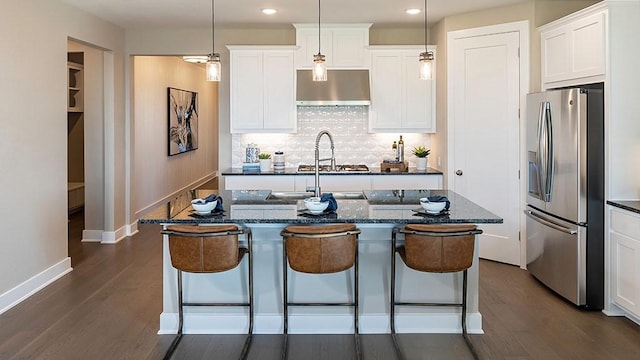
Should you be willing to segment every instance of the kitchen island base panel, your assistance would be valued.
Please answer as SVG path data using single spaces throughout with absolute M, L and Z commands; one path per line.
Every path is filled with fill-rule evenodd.
M 457 334 L 461 333 L 459 312 L 439 312 L 426 314 L 422 313 L 408 313 L 396 315 L 396 333 L 447 333 Z M 335 314 L 331 315 L 321 314 L 289 314 L 289 334 L 353 334 L 353 318 L 351 314 Z M 247 330 L 246 321 L 247 314 L 199 314 L 192 313 L 184 315 L 183 334 L 246 334 Z M 359 322 L 360 334 L 384 334 L 389 333 L 389 314 L 371 314 L 359 316 Z M 282 334 L 282 315 L 276 314 L 255 316 L 254 334 Z M 178 313 L 161 313 L 159 335 L 175 334 L 178 324 Z M 482 327 L 482 315 L 477 312 L 467 314 L 467 329 L 470 334 L 484 334 Z
M 391 232 L 395 224 L 389 223 L 357 224 L 362 231 L 359 241 L 360 281 L 360 333 L 389 333 L 389 305 Z M 245 224 L 253 233 L 255 324 L 254 334 L 281 334 L 283 329 L 282 292 L 282 239 L 279 232 L 288 224 Z M 457 274 L 423 274 L 410 269 L 403 269 L 398 272 L 398 287 L 401 291 L 403 301 L 460 301 L 462 277 L 456 278 Z M 196 301 L 201 298 L 210 299 L 213 293 L 218 301 L 236 301 L 246 296 L 246 285 L 247 267 L 244 263 L 233 270 L 218 274 L 186 274 L 189 292 L 185 294 L 185 301 Z M 314 309 L 291 307 L 289 328 L 290 334 L 348 334 L 353 332 L 352 313 L 347 309 L 325 307 Z M 247 330 L 246 310 L 230 308 L 198 308 L 185 312 L 184 334 L 241 334 Z M 397 333 L 461 333 L 459 309 L 445 307 L 434 309 L 404 309 L 397 314 Z M 290 271 L 290 301 L 338 301 L 345 296 L 344 279 L 349 272 L 311 276 Z M 176 271 L 171 265 L 168 249 L 168 238 L 163 236 L 163 312 L 160 316 L 159 334 L 175 334 L 177 329 L 177 290 Z M 469 333 L 482 333 L 482 317 L 478 309 L 478 255 L 476 246 L 473 265 L 469 270 L 467 322 Z

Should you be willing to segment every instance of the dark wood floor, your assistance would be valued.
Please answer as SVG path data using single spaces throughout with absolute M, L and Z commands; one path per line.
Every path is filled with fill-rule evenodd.
M 7 312 L 0 316 L 0 359 L 161 359 L 173 337 L 169 335 L 157 336 L 158 317 L 161 312 L 161 239 L 158 225 L 141 225 L 138 234 L 115 245 L 105 245 L 79 242 L 82 220 L 82 213 L 73 216 L 70 226 L 71 241 L 69 247 L 74 271 Z M 480 305 L 486 334 L 470 336 L 482 359 L 640 359 L 640 327 L 625 318 L 610 318 L 599 312 L 584 312 L 549 292 L 526 272 L 516 267 L 488 261 L 480 261 Z M 408 359 L 471 359 L 460 335 L 402 334 L 400 340 Z M 347 335 L 329 335 L 323 336 L 295 335 L 290 337 L 290 359 L 352 359 L 353 339 Z M 233 359 L 238 355 L 244 338 L 238 335 L 186 335 L 178 350 L 175 359 Z M 386 335 L 361 335 L 365 359 L 395 359 L 390 337 Z M 251 359 L 277 359 L 280 351 L 280 337 L 276 335 L 256 335 L 250 355 Z

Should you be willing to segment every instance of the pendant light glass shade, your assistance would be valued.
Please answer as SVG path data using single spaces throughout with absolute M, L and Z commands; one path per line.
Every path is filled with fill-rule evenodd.
M 420 63 L 419 70 L 419 80 L 431 80 L 433 75 L 433 64 L 434 56 L 433 52 L 427 50 L 427 0 L 424 0 L 424 41 L 425 51 L 420 54 L 419 59 Z
M 327 81 L 327 70 L 326 65 L 325 56 L 319 53 L 314 55 L 313 74 L 313 81 Z
M 220 54 L 215 52 L 215 11 L 214 13 L 215 5 L 214 0 L 211 0 L 211 14 L 212 24 L 211 28 L 212 32 L 212 52 L 208 56 L 206 67 L 206 80 L 208 81 L 219 82 L 221 78 L 221 67 Z
M 209 55 L 208 60 L 206 64 L 206 81 L 212 81 L 219 82 L 221 77 L 221 68 L 220 53 L 213 53 Z
M 433 62 L 434 56 L 432 52 L 422 52 L 420 55 L 419 80 L 431 80 L 433 71 Z
M 320 0 L 318 0 L 318 53 L 314 55 L 312 73 L 312 81 L 327 81 L 327 70 L 326 66 L 325 55 L 322 55 L 320 51 L 321 47 L 320 46 L 321 36 L 320 32 L 321 30 L 320 25 L 321 23 L 320 18 L 321 11 L 320 4 Z

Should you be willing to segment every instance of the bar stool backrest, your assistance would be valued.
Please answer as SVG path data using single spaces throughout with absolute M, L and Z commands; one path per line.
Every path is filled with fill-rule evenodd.
M 337 225 L 317 226 L 288 226 L 282 233 L 285 238 L 289 264 L 292 269 L 299 272 L 315 274 L 335 273 L 346 270 L 354 266 L 356 251 L 356 236 L 359 232 L 354 224 L 335 224 Z
M 219 226 L 169 226 L 163 233 L 169 235 L 169 248 L 172 266 L 180 271 L 195 273 L 209 273 L 226 271 L 234 268 L 238 265 L 246 251 L 238 246 L 238 234 L 220 235 L 220 233 L 233 232 L 238 230 L 237 225 L 223 225 Z
M 408 224 L 403 231 L 405 235 L 405 245 L 400 254 L 407 266 L 415 270 L 426 272 L 457 272 L 467 269 L 472 266 L 474 249 L 476 225 L 434 225 Z M 471 232 L 464 235 L 459 235 L 462 233 Z M 429 234 L 418 234 L 421 232 Z

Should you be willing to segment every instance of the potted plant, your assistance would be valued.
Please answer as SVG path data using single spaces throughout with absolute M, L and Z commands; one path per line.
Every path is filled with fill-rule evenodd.
M 412 149 L 412 154 L 416 156 L 417 157 L 416 168 L 417 170 L 422 171 L 426 170 L 427 164 L 427 157 L 430 153 L 430 149 L 427 149 L 423 146 L 417 146 Z
M 267 172 L 271 170 L 271 154 L 267 153 L 260 153 L 258 156 L 259 161 L 260 165 L 260 171 L 263 172 Z

